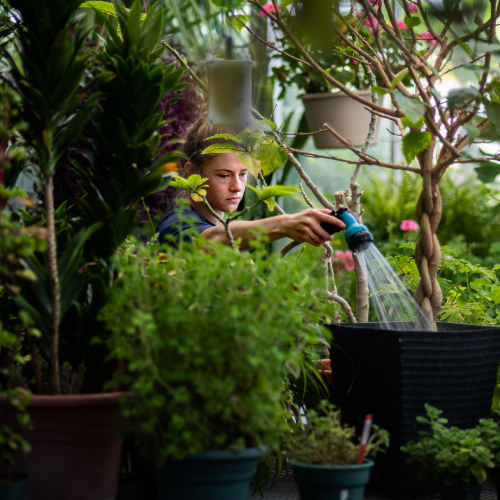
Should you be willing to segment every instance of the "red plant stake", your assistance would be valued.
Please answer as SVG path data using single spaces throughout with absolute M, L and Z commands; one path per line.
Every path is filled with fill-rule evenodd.
M 372 424 L 372 420 L 373 418 L 371 414 L 367 414 L 365 418 L 364 422 L 359 451 L 358 458 L 356 463 L 359 465 L 363 463 L 364 454 L 368 442 Z

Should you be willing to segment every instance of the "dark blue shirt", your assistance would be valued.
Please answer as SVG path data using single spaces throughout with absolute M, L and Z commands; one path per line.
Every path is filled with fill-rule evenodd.
M 188 218 L 191 223 L 182 221 L 182 227 L 179 223 L 179 217 L 176 209 L 174 208 L 161 219 L 156 229 L 156 233 L 159 233 L 159 240 L 162 244 L 165 242 L 173 246 L 177 246 L 174 242 L 164 239 L 167 234 L 175 237 L 178 241 L 180 233 L 188 229 L 194 229 L 200 233 L 209 228 L 216 225 L 206 219 L 193 208 L 185 209 L 182 212 L 183 217 Z M 183 238 L 185 241 L 189 241 L 190 237 L 184 234 Z

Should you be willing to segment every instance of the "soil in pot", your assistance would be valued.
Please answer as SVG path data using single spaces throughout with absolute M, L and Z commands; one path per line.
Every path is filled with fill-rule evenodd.
M 201 500 L 248 500 L 250 493 L 250 483 L 259 458 L 265 454 L 265 450 L 253 448 L 240 451 L 219 451 L 203 452 L 192 456 L 185 460 L 167 463 L 164 467 L 156 471 L 158 483 L 158 500 L 178 499 Z
M 27 475 L 15 473 L 10 481 L 5 474 L 0 474 L 0 500 L 28 500 L 29 494 L 29 479 Z
M 345 139 L 349 140 L 354 147 L 363 146 L 368 135 L 371 113 L 365 109 L 364 105 L 353 99 L 342 92 L 332 93 L 323 93 L 307 94 L 300 96 L 304 103 L 308 124 L 311 131 L 324 129 L 324 122 L 328 124 Z M 345 146 L 328 131 L 312 135 L 317 149 L 332 148 L 344 148 Z M 371 101 L 371 91 L 356 91 L 360 96 Z M 378 123 L 371 144 L 376 144 L 378 137 Z
M 372 414 L 376 424 L 389 431 L 391 443 L 388 452 L 377 457 L 371 484 L 380 491 L 398 498 L 415 496 L 436 491 L 437 486 L 429 479 L 420 482 L 417 477 L 418 466 L 405 464 L 408 456 L 399 449 L 410 440 L 418 440 L 418 431 L 425 429 L 425 425 L 417 422 L 416 416 L 425 414 L 425 403 L 442 410 L 450 425 L 465 428 L 476 427 L 479 418 L 489 418 L 500 354 L 500 329 L 474 325 L 438 323 L 438 332 L 398 331 L 384 330 L 376 323 L 328 325 L 338 346 L 331 345 L 331 365 L 334 385 L 333 402 L 341 408 L 343 420 L 361 430 L 365 414 Z
M 363 500 L 364 490 L 369 481 L 371 468 L 374 464 L 372 460 L 367 460 L 361 465 L 330 466 L 324 465 L 316 465 L 306 464 L 296 460 L 291 460 L 295 478 L 299 491 L 301 500 Z

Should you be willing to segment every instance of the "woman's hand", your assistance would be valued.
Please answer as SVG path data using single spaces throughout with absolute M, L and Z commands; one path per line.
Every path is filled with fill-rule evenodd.
M 346 227 L 343 221 L 331 215 L 331 210 L 327 209 L 307 209 L 295 214 L 290 214 L 278 216 L 277 220 L 283 217 L 287 219 L 283 221 L 283 229 L 287 237 L 292 239 L 301 243 L 308 243 L 314 246 L 319 247 L 328 241 L 330 241 L 334 238 L 319 225 L 324 222 L 337 226 L 343 229 Z

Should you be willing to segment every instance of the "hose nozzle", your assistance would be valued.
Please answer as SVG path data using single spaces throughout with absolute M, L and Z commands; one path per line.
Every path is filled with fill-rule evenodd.
M 345 237 L 349 249 L 354 252 L 359 252 L 365 249 L 368 244 L 374 241 L 373 237 L 366 226 L 357 222 L 353 215 L 345 208 L 340 208 L 331 212 L 331 215 L 340 219 L 346 224 Z M 320 226 L 330 234 L 342 231 L 342 229 L 335 225 L 323 222 Z

